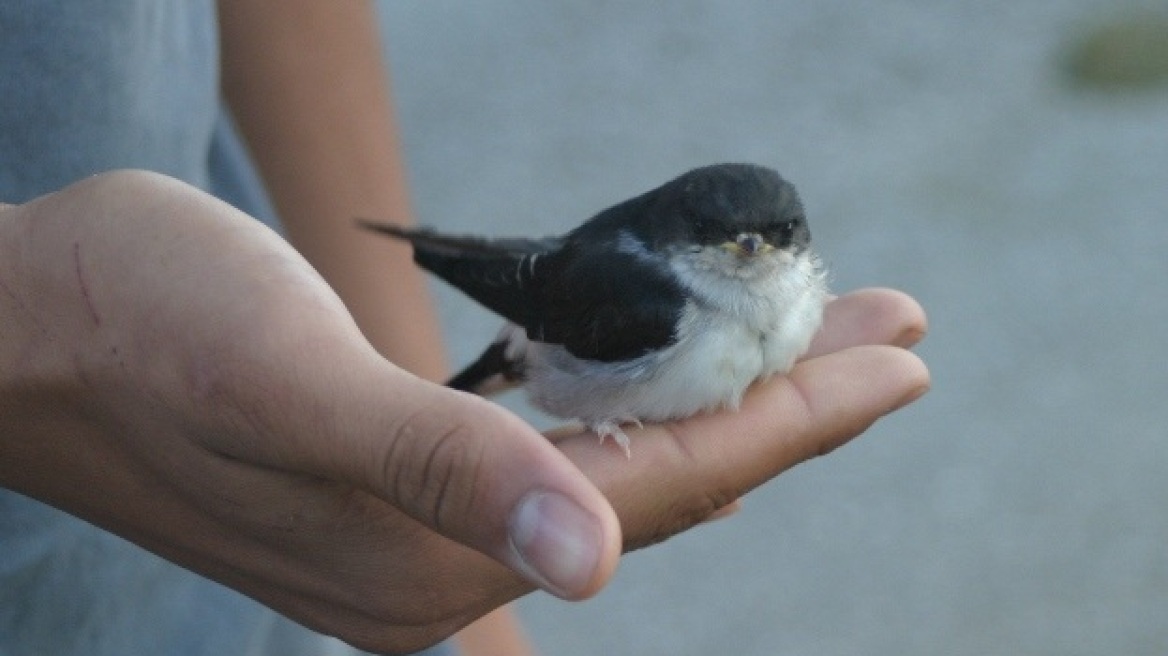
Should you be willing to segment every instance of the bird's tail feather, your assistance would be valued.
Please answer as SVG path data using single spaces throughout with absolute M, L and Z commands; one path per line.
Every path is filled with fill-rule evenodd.
M 489 309 L 516 323 L 525 324 L 531 301 L 525 288 L 532 275 L 534 264 L 539 255 L 558 243 L 557 238 L 537 239 L 485 239 L 476 237 L 446 236 L 428 230 L 408 228 L 391 224 L 358 219 L 358 224 L 367 229 L 396 238 L 408 241 L 413 245 L 415 262 L 459 289 Z
M 470 392 L 482 396 L 490 396 L 518 386 L 522 380 L 522 373 L 513 362 L 507 359 L 506 354 L 507 346 L 506 342 L 500 341 L 490 345 L 479 358 L 449 380 L 446 384 L 453 389 Z
M 426 228 L 413 228 L 361 218 L 356 218 L 357 223 L 363 228 L 409 242 L 419 249 L 439 255 L 458 255 L 464 257 L 473 257 L 477 256 L 496 257 L 501 255 L 520 256 L 545 250 L 549 245 L 550 239 L 502 238 L 493 238 L 489 239 L 480 237 L 445 235 Z

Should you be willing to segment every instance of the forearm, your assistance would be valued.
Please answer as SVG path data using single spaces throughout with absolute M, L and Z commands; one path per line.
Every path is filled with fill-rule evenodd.
M 232 0 L 220 3 L 224 91 L 294 245 L 323 274 L 349 307 L 365 334 L 382 353 L 401 366 L 429 378 L 443 378 L 447 373 L 435 314 L 422 277 L 412 264 L 408 247 L 369 238 L 354 229 L 353 217 L 366 216 L 401 222 L 411 221 L 405 171 L 398 146 L 386 71 L 382 61 L 374 9 L 367 1 L 321 2 L 317 0 Z

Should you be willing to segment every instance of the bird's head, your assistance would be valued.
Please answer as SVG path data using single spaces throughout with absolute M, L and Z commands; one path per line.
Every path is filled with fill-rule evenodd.
M 784 267 L 809 248 L 810 235 L 803 208 L 793 185 L 768 168 L 742 164 L 722 164 L 697 169 L 683 175 L 660 188 L 652 228 L 657 248 L 669 253 L 672 258 L 684 258 L 692 268 L 720 273 L 729 277 L 747 279 L 764 276 Z

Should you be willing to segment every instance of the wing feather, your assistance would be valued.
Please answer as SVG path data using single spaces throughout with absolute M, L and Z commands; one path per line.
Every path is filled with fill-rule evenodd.
M 574 357 L 609 362 L 632 359 L 672 343 L 685 300 L 683 291 L 663 261 L 617 248 L 616 244 L 590 238 L 496 239 L 442 235 L 434 232 L 360 220 L 365 228 L 411 242 L 416 262 L 494 312 L 523 327 L 529 339 L 564 346 Z
M 563 241 L 557 238 L 531 239 L 489 239 L 477 237 L 444 235 L 429 230 L 407 228 L 391 224 L 359 220 L 359 224 L 368 229 L 410 242 L 414 248 L 414 259 L 418 264 L 441 278 L 492 311 L 520 325 L 527 325 L 533 304 L 532 283 L 536 264 L 541 256 L 556 249 Z
M 526 326 L 530 338 L 563 345 L 569 352 L 579 358 L 609 362 L 632 359 L 672 343 L 675 339 L 675 328 L 685 302 L 682 290 L 664 266 L 640 257 L 610 249 L 586 248 L 576 251 L 566 250 L 547 266 L 556 272 L 540 282 L 542 307 L 536 320 Z

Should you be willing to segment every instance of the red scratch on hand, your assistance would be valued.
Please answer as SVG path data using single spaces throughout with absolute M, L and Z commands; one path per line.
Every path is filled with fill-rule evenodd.
M 84 277 L 81 266 L 80 253 L 80 245 L 78 241 L 73 244 L 73 257 L 76 277 L 78 282 L 80 291 L 93 322 L 97 326 L 101 326 L 101 318 L 94 304 L 87 284 Z

